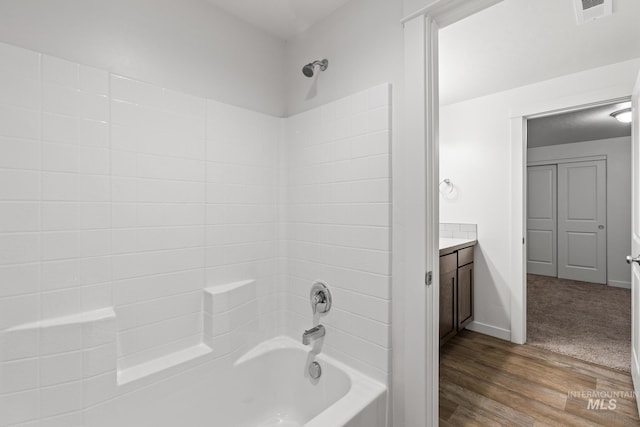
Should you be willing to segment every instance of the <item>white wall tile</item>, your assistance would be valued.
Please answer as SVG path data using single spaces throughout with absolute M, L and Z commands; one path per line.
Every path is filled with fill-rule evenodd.
M 74 231 L 66 231 L 62 232 L 48 232 L 42 234 L 42 260 L 68 259 L 77 257 L 79 253 L 79 248 L 78 233 Z
M 27 263 L 37 261 L 40 257 L 39 252 L 40 236 L 36 233 L 20 233 L 18 234 L 0 234 L 0 265 Z
M 42 318 L 48 319 L 71 315 L 80 313 L 81 309 L 81 302 L 80 289 L 77 287 L 70 287 L 65 289 L 42 293 L 41 296 Z
M 0 136 L 9 137 L 13 137 L 29 139 L 38 139 L 40 134 L 40 121 L 39 112 L 35 110 L 4 106 L 0 105 Z
M 76 89 L 79 89 L 79 74 L 80 66 L 75 63 L 47 55 L 42 55 L 42 78 L 45 83 Z
M 289 167 L 286 185 L 286 222 L 284 228 L 286 243 L 281 254 L 287 257 L 286 268 L 288 322 L 292 323 L 286 329 L 298 331 L 305 326 L 300 321 L 311 316 L 308 304 L 308 291 L 313 282 L 320 279 L 328 283 L 333 295 L 333 311 L 319 320 L 326 325 L 331 336 L 324 339 L 327 352 L 385 381 L 390 368 L 390 267 L 391 263 L 390 220 L 390 128 L 389 85 L 383 85 L 321 107 L 318 112 L 311 111 L 288 119 L 286 123 L 291 128 L 285 133 L 296 137 L 286 139 L 286 163 Z M 297 139 L 316 143 L 300 149 Z M 325 130 L 318 133 L 319 123 Z
M 26 203 L 14 202 L 0 202 L 0 232 L 10 232 L 33 231 L 37 231 L 39 228 L 39 220 L 40 216 L 39 207 L 37 203 L 30 202 Z
M 31 358 L 10 362 L 4 362 L 0 363 L 0 395 L 8 393 L 13 393 L 32 389 L 36 389 L 39 385 L 38 358 Z
M 87 119 L 97 121 L 106 121 L 110 119 L 109 100 L 106 95 L 100 95 L 88 92 L 79 92 L 77 95 L 77 101 L 78 115 L 83 119 Z
M 45 418 L 73 411 L 81 410 L 83 406 L 83 393 L 82 380 L 69 383 L 48 387 L 41 388 L 40 392 L 41 404 L 40 412 L 41 416 Z
M 83 312 L 107 308 L 113 306 L 113 288 L 111 283 L 102 283 L 98 284 L 84 286 L 80 288 L 81 310 Z
M 108 373 L 88 378 L 83 382 L 83 389 L 84 407 L 90 407 L 109 400 L 116 396 L 117 392 L 116 377 L 115 372 L 108 372 Z
M 94 229 L 100 229 L 109 228 L 111 225 L 111 203 L 82 203 L 77 205 L 77 209 L 78 219 L 77 226 L 79 230 Z
M 36 263 L 31 264 L 13 265 L 0 267 L 0 282 L 2 285 L 0 288 L 0 298 L 10 296 L 14 296 L 38 292 L 40 288 L 40 266 Z
M 113 99 L 146 106 L 150 106 L 158 108 L 162 106 L 163 90 L 159 87 L 121 76 L 111 75 L 111 95 Z
M 57 416 L 50 417 L 42 419 L 38 425 L 41 427 L 78 427 L 83 425 L 83 416 L 82 411 L 75 411 L 73 412 L 64 414 Z
M 46 112 L 42 116 L 42 137 L 43 141 L 52 142 L 71 144 L 76 144 L 78 140 L 78 130 L 77 121 L 74 117 Z
M 72 352 L 49 356 L 40 358 L 40 386 L 45 387 L 80 380 L 83 376 L 83 354 L 81 350 Z
M 44 171 L 57 172 L 67 172 L 72 173 L 78 171 L 79 161 L 79 155 L 78 146 L 68 144 L 46 143 L 42 143 L 42 168 Z
M 41 287 L 42 291 L 49 291 L 79 286 L 78 270 L 79 266 L 79 260 L 75 259 L 68 259 L 64 260 L 43 262 L 41 265 L 42 276 L 41 283 Z
M 109 202 L 111 199 L 111 180 L 109 176 L 93 175 L 84 175 L 78 182 L 78 200 L 84 202 Z
M 79 147 L 78 152 L 78 172 L 82 174 L 91 174 L 108 175 L 110 172 L 110 162 L 109 151 L 103 148 L 83 147 Z
M 81 65 L 79 71 L 79 77 L 80 89 L 83 91 L 103 95 L 109 95 L 109 73 L 105 71 L 87 66 Z
M 76 174 L 68 173 L 64 173 L 44 172 L 42 175 L 42 199 L 46 201 L 78 201 L 78 180 Z
M 109 148 L 110 144 L 110 139 L 109 124 L 105 122 L 86 119 L 77 120 L 77 133 L 78 143 L 82 146 L 101 148 Z
M 0 361 L 4 362 L 18 359 L 31 358 L 39 356 L 39 347 L 40 339 L 38 330 L 34 328 L 18 329 L 7 330 L 0 332 L 0 357 Z
M 1 298 L 0 301 L 0 311 L 2 315 L 0 318 L 0 330 L 2 330 L 39 320 L 40 308 L 40 296 L 36 294 L 25 295 Z
M 13 425 L 24 422 L 39 418 L 38 417 L 40 406 L 40 391 L 36 389 L 23 392 L 5 394 L 0 396 L 0 425 Z
M 12 169 L 25 169 L 38 170 L 40 167 L 40 145 L 37 141 L 13 138 L 0 137 L 0 167 Z
M 37 200 L 40 195 L 40 174 L 35 171 L 13 170 L 0 170 L 0 200 Z
M 39 331 L 39 338 L 40 354 L 44 356 L 58 353 L 69 352 L 82 349 L 83 343 L 83 325 L 80 323 L 73 323 L 71 324 L 48 326 L 42 327 Z
M 109 372 L 113 372 L 116 368 L 117 351 L 115 342 L 88 349 L 85 349 L 83 353 L 83 360 L 82 364 L 83 370 L 83 376 L 87 378 L 102 374 Z
M 69 116 L 76 116 L 80 111 L 79 91 L 73 88 L 51 85 L 44 85 L 42 95 L 43 108 L 46 112 Z
M 40 108 L 40 87 L 39 82 L 32 79 L 24 78 L 15 76 L 5 77 L 0 73 L 0 103 L 6 105 L 31 109 L 36 110 Z

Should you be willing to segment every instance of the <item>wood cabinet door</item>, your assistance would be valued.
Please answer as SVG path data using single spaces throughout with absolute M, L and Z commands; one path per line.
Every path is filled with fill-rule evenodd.
M 456 334 L 457 330 L 456 313 L 456 306 L 457 270 L 440 273 L 440 280 L 439 284 L 440 288 L 440 318 L 439 327 L 440 345 Z
M 458 293 L 457 297 L 458 319 L 457 329 L 460 330 L 464 328 L 467 324 L 473 320 L 473 263 L 471 263 L 459 268 L 458 269 Z

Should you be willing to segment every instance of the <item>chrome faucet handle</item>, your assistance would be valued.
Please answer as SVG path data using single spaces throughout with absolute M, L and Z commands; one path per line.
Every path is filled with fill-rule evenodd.
M 312 306 L 314 316 L 316 314 L 318 310 L 318 306 L 320 305 L 319 311 L 323 314 L 324 306 L 326 303 L 326 296 L 324 292 L 322 291 L 318 291 L 313 297 Z
M 310 298 L 313 314 L 319 313 L 323 314 L 328 312 L 331 307 L 331 295 L 329 290 L 326 285 L 322 282 L 317 282 L 313 284 L 311 289 Z

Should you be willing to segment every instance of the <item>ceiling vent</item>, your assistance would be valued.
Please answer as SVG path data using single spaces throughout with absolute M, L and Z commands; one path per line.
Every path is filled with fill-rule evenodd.
M 607 16 L 612 14 L 612 4 L 613 0 L 574 0 L 574 7 L 575 5 L 577 23 L 581 24 L 600 18 Z

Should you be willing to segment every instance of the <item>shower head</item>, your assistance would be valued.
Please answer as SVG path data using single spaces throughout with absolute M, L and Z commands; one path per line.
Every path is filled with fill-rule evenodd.
M 321 71 L 325 71 L 328 66 L 328 62 L 327 58 L 322 60 L 317 60 L 306 65 L 302 68 L 302 71 L 305 76 L 310 78 L 314 76 L 316 66 L 320 66 L 319 67 Z

